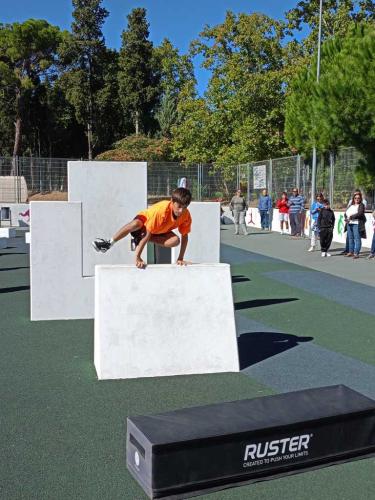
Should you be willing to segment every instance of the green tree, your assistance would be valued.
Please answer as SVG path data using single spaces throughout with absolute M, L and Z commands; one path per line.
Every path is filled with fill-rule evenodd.
M 63 36 L 58 27 L 50 25 L 47 21 L 31 19 L 22 23 L 14 23 L 10 25 L 0 25 L 0 87 L 2 96 L 10 100 L 7 109 L 12 115 L 15 126 L 13 157 L 19 156 L 21 149 L 21 142 L 23 130 L 23 124 L 27 106 L 36 90 L 41 83 L 42 78 L 53 73 L 57 59 L 57 48 Z
M 170 138 L 172 126 L 177 122 L 178 116 L 177 107 L 181 96 L 183 95 L 185 100 L 187 92 L 190 92 L 190 97 L 195 95 L 195 86 L 196 82 L 192 60 L 189 55 L 180 55 L 178 49 L 174 47 L 170 41 L 165 38 L 160 46 L 154 49 L 154 57 L 159 70 L 160 76 L 159 92 L 160 94 L 160 105 L 157 109 L 155 116 L 159 124 L 161 135 Z
M 96 106 L 97 95 L 103 87 L 103 69 L 106 57 L 106 51 L 102 29 L 105 20 L 109 12 L 101 6 L 103 0 L 72 0 L 73 12 L 72 34 L 64 43 L 60 51 L 63 64 L 68 65 L 68 70 L 61 79 L 61 84 L 65 90 L 66 97 L 75 109 L 77 121 L 86 127 L 88 150 L 88 158 L 92 160 L 93 152 L 94 136 L 97 124 L 101 122 L 101 117 Z
M 159 124 L 160 132 L 163 137 L 171 137 L 171 132 L 172 126 L 176 123 L 178 114 L 177 111 L 177 101 L 175 97 L 168 93 L 165 93 L 162 98 L 160 105 L 157 110 L 155 116 Z
M 333 150 L 340 146 L 354 146 L 363 154 L 364 161 L 357 170 L 357 180 L 365 187 L 373 185 L 375 178 L 375 48 L 375 27 L 369 23 L 362 23 L 351 28 L 345 37 L 336 37 L 324 43 L 322 49 L 321 77 L 319 83 L 316 82 L 316 57 L 310 66 L 302 69 L 291 85 L 291 92 L 287 100 L 285 133 L 288 143 L 302 152 L 309 152 L 314 145 L 321 151 Z
M 322 14 L 322 38 L 323 40 L 336 36 L 344 36 L 347 32 L 353 22 L 374 21 L 375 17 L 375 5 L 373 0 L 324 0 Z M 286 13 L 286 17 L 289 33 L 292 35 L 296 31 L 300 31 L 308 25 L 309 32 L 302 42 L 304 49 L 310 54 L 314 52 L 316 48 L 318 37 L 320 0 L 302 0 L 298 2 L 297 6 Z
M 179 51 L 166 37 L 160 46 L 154 48 L 154 56 L 159 68 L 160 76 L 160 91 L 163 96 L 167 94 L 177 99 L 181 91 L 189 84 L 196 83 L 193 64 L 190 55 L 180 55 Z
M 158 102 L 159 94 L 159 82 L 160 78 L 153 52 L 153 44 L 148 40 L 149 34 L 149 25 L 146 18 L 146 10 L 143 8 L 134 8 L 127 17 L 128 21 L 128 28 L 122 32 L 122 46 L 120 51 L 118 80 L 119 78 L 119 90 L 120 100 L 124 114 L 130 116 L 133 123 L 136 136 L 142 131 L 147 133 L 152 117 L 152 113 Z
M 203 67 L 213 72 L 204 98 L 194 99 L 180 105 L 181 124 L 174 129 L 174 141 L 177 151 L 189 161 L 202 161 L 213 160 L 217 166 L 224 170 L 231 165 L 283 153 L 287 148 L 283 137 L 285 86 L 290 71 L 285 66 L 288 53 L 283 46 L 284 24 L 261 14 L 234 14 L 228 11 L 224 23 L 213 27 L 206 27 L 198 39 L 192 43 L 192 53 L 203 56 Z

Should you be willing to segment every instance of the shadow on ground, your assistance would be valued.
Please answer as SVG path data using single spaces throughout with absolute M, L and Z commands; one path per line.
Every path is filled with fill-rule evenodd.
M 235 310 L 239 310 L 257 307 L 261 307 L 271 305 L 290 302 L 300 300 L 297 298 L 279 298 L 277 299 L 257 299 L 239 302 L 237 302 L 234 306 Z
M 274 332 L 252 332 L 242 334 L 238 339 L 238 345 L 240 365 L 240 369 L 242 370 L 257 363 L 297 346 L 299 343 L 312 341 L 314 337 L 301 337 L 289 334 Z
M 29 266 L 23 266 L 19 267 L 15 267 L 5 268 L 0 269 L 0 272 L 9 271 L 17 270 L 22 269 L 29 269 Z
M 16 287 L 0 288 L 0 294 L 6 293 L 10 293 L 20 291 L 30 290 L 30 286 L 18 286 Z
M 247 282 L 251 281 L 250 278 L 247 277 L 243 275 L 233 275 L 232 278 L 232 283 L 236 283 Z

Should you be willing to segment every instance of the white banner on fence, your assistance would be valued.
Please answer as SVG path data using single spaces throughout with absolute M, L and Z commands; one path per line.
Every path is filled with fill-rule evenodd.
M 267 187 L 266 184 L 266 165 L 261 165 L 257 166 L 253 166 L 253 179 L 254 189 L 263 189 Z

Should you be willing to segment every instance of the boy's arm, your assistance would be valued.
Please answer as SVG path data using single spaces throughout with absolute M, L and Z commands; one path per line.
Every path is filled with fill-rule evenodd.
M 179 255 L 177 259 L 177 265 L 186 265 L 187 263 L 188 262 L 184 261 L 184 257 L 188 242 L 188 234 L 186 234 L 181 236 L 181 240 L 180 249 Z
M 151 232 L 147 231 L 145 235 L 140 241 L 137 247 L 135 252 L 136 266 L 137 267 L 141 269 L 145 268 L 146 266 L 145 262 L 142 260 L 141 255 L 145 246 L 150 239 L 151 237 Z

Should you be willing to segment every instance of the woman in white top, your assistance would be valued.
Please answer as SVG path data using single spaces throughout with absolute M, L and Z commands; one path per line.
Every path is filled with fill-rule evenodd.
M 362 201 L 362 193 L 356 192 L 353 197 L 351 205 L 347 209 L 345 213 L 345 219 L 347 223 L 347 227 L 349 243 L 349 252 L 346 256 L 354 259 L 358 259 L 361 248 L 361 237 L 366 237 L 365 230 L 365 224 L 366 220 L 365 213 L 365 207 Z

